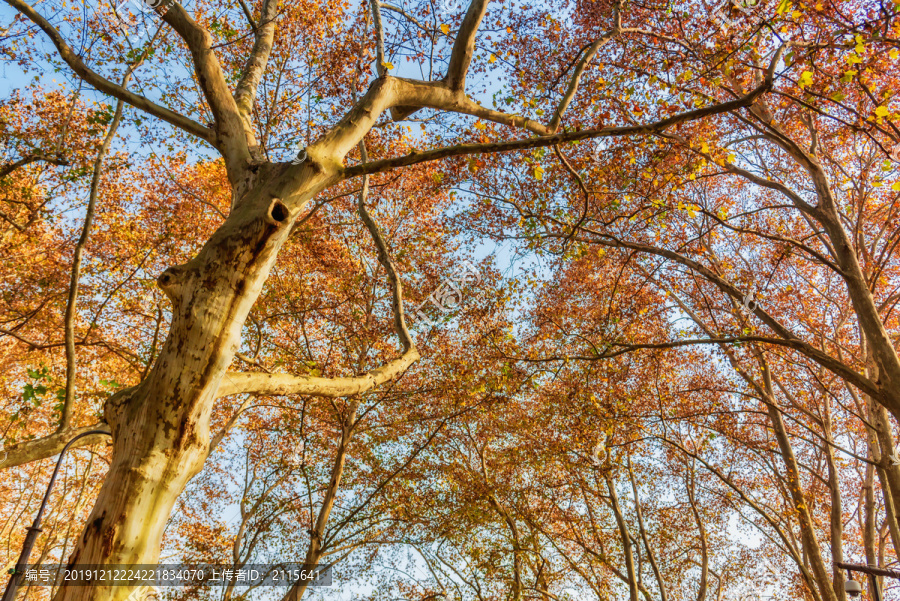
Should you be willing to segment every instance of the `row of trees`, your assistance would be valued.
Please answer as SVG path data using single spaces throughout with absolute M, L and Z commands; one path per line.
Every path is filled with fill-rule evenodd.
M 112 435 L 85 437 L 65 462 L 32 560 L 38 564 L 315 563 L 334 566 L 337 587 L 168 590 L 176 598 L 279 598 L 458 599 L 710 600 L 780 598 L 846 601 L 840 561 L 892 567 L 900 549 L 900 460 L 893 427 L 900 414 L 900 272 L 900 144 L 896 84 L 900 62 L 900 3 L 831 1 L 708 7 L 701 2 L 574 1 L 545 6 L 478 0 L 467 3 L 164 2 L 141 6 L 7 0 L 0 42 L 11 89 L 0 106 L 4 158 L 0 170 L 0 404 L 0 533 L 4 568 L 13 567 L 57 454 L 72 436 L 99 427 Z M 102 601 L 144 598 L 147 589 L 30 586 L 19 597 Z M 463 259 L 477 270 L 458 278 Z

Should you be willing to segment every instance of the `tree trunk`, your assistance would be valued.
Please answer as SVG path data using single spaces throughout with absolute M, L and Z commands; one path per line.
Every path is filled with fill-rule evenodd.
M 823 426 L 825 442 L 824 452 L 828 470 L 828 486 L 831 498 L 830 511 L 830 532 L 832 556 L 833 562 L 843 562 L 843 542 L 842 499 L 839 474 L 835 461 L 833 445 L 832 424 L 829 398 L 825 397 L 823 407 Z M 842 571 L 834 568 L 832 584 L 834 592 L 839 601 L 846 601 L 846 594 L 844 588 L 844 576 Z
M 824 563 L 815 531 L 815 527 L 799 478 L 799 468 L 779 410 L 769 402 L 767 411 L 777 440 L 786 469 L 786 479 L 794 506 L 798 514 L 804 558 L 809 563 L 822 597 L 826 601 L 837 601 L 832 585 L 832 579 L 829 575 Z
M 604 474 L 609 492 L 610 504 L 616 520 L 622 542 L 624 559 L 627 573 L 630 594 L 629 601 L 638 601 L 638 579 L 635 571 L 634 560 L 632 551 L 631 536 L 620 507 L 614 481 L 609 474 Z
M 184 265 L 168 268 L 157 280 L 172 302 L 172 323 L 168 337 L 147 378 L 131 391 L 108 402 L 104 410 L 113 435 L 113 452 L 110 468 L 84 530 L 69 560 L 69 565 L 157 564 L 162 533 L 176 499 L 190 479 L 201 470 L 209 450 L 209 417 L 222 378 L 239 344 L 239 332 L 290 230 L 291 213 L 275 192 L 283 184 L 275 172 L 267 185 L 259 185 L 240 202 L 195 258 Z M 124 586 L 63 587 L 58 592 L 54 601 L 120 601 L 134 590 Z

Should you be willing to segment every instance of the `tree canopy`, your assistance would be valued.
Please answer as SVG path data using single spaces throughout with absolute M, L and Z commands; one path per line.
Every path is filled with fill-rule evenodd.
M 546 0 L 374 0 L 319 2 L 308 0 L 5 0 L 0 19 L 0 432 L 0 560 L 11 574 L 65 443 L 85 433 L 64 456 L 30 563 L 38 567 L 216 563 L 241 568 L 289 562 L 333 568 L 333 585 L 163 587 L 157 599 L 258 599 L 710 601 L 781 599 L 847 601 L 845 563 L 900 570 L 900 454 L 894 434 L 900 414 L 900 0 Z M 135 601 L 157 594 L 148 586 L 41 586 L 22 578 L 16 599 Z M 893 579 L 856 572 L 868 598 L 900 599 Z

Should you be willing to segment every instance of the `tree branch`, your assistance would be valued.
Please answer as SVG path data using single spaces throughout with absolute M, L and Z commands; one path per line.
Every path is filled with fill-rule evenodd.
M 42 161 L 58 165 L 67 165 L 70 163 L 60 156 L 53 156 L 40 152 L 29 154 L 15 161 L 9 163 L 0 167 L 0 180 L 22 167 L 33 162 Z
M 438 148 L 424 152 L 415 152 L 402 156 L 389 159 L 385 159 L 343 169 L 343 177 L 346 178 L 388 171 L 398 167 L 407 166 L 449 157 L 475 154 L 503 152 L 553 146 L 560 143 L 605 137 L 618 137 L 659 133 L 675 125 L 709 116 L 728 112 L 751 105 L 760 96 L 772 88 L 772 80 L 767 78 L 764 83 L 743 97 L 722 103 L 681 113 L 658 121 L 640 125 L 617 127 L 606 127 L 503 142 L 494 142 L 475 144 L 464 144 L 451 147 Z M 430 84 L 419 83 L 425 87 Z
M 198 82 L 212 112 L 215 120 L 215 144 L 224 157 L 233 184 L 234 178 L 243 173 L 251 156 L 249 147 L 256 146 L 255 137 L 249 123 L 242 116 L 228 86 L 220 64 L 212 48 L 210 33 L 193 19 L 178 2 L 171 0 L 171 5 L 162 17 L 179 35 L 184 41 L 191 53 Z M 274 28 L 274 23 L 270 22 L 262 26 Z M 260 44 L 258 39 L 254 47 L 255 53 Z M 244 86 L 251 85 L 249 80 Z M 17 2 L 22 0 L 6 0 Z
M 421 356 L 414 347 L 399 357 L 360 376 L 336 378 L 329 378 L 305 376 L 297 376 L 289 374 L 271 374 L 256 372 L 238 372 L 226 373 L 215 396 L 220 397 L 236 394 L 249 393 L 271 395 L 286 395 L 301 394 L 331 398 L 336 398 L 357 395 L 373 390 L 375 387 L 397 378 Z
M 120 99 L 117 103 L 114 115 L 105 138 L 102 143 L 94 163 L 88 204 L 81 233 L 75 247 L 74 252 L 64 322 L 64 329 L 66 368 L 65 396 L 58 430 L 63 431 L 69 428 L 71 420 L 71 414 L 75 396 L 76 371 L 75 324 L 83 252 L 88 240 L 92 223 L 100 185 L 103 162 L 111 143 L 117 132 L 123 111 L 124 101 Z M 126 85 L 136 65 L 128 69 L 121 85 Z
M 23 0 L 4 0 L 10 5 L 33 22 L 48 35 L 56 47 L 61 58 L 66 62 L 76 75 L 98 90 L 134 106 L 212 144 L 215 138 L 212 131 L 189 118 L 157 104 L 142 96 L 134 93 L 106 79 L 86 66 L 81 59 L 65 41 L 55 27 Z
M 241 77 L 236 87 L 234 98 L 238 111 L 244 119 L 246 126 L 251 127 L 250 120 L 258 86 L 272 50 L 274 37 L 276 29 L 277 0 L 264 0 L 261 11 L 260 22 L 258 26 L 251 20 L 251 16 L 248 11 L 247 15 L 256 34 L 253 48 L 244 67 Z M 241 1 L 242 7 L 247 11 L 246 5 Z
M 368 212 L 365 205 L 369 188 L 369 176 L 364 176 L 363 185 L 358 198 L 358 210 L 364 224 L 370 233 L 378 251 L 378 259 L 384 268 L 392 286 L 392 305 L 394 316 L 395 329 L 402 345 L 403 352 L 406 353 L 415 347 L 407 328 L 405 321 L 402 292 L 402 286 L 391 258 L 389 250 L 377 224 Z M 367 153 L 364 141 L 360 141 L 359 146 L 363 164 L 367 161 Z
M 68 428 L 56 431 L 51 435 L 18 443 L 0 451 L 0 470 L 47 458 L 58 454 L 69 441 L 79 434 L 93 430 L 109 430 L 109 426 L 101 422 L 87 426 Z M 106 441 L 107 437 L 100 435 L 92 435 L 79 439 L 69 448 L 76 448 L 95 444 Z
M 548 128 L 550 133 L 554 133 L 558 130 L 562 116 L 574 98 L 579 87 L 581 78 L 587 66 L 602 46 L 622 32 L 621 24 L 620 1 L 616 1 L 613 7 L 614 17 L 614 28 L 594 42 L 579 61 L 571 78 L 567 89 L 556 110 Z
M 447 72 L 444 81 L 450 90 L 464 90 L 466 76 L 475 48 L 475 37 L 482 20 L 487 10 L 488 0 L 473 0 L 470 5 L 455 39 Z

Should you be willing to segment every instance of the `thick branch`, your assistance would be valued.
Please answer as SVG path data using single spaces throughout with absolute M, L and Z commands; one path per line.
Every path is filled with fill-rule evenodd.
M 249 13 L 247 14 L 256 34 L 253 48 L 244 67 L 242 75 L 235 90 L 234 99 L 239 112 L 244 118 L 248 127 L 259 83 L 264 72 L 273 46 L 274 36 L 276 29 L 277 0 L 264 0 L 260 17 L 260 25 L 256 26 L 253 22 Z M 246 6 L 242 1 L 242 6 L 246 10 Z
M 235 100 L 230 91 L 220 64 L 212 48 L 212 40 L 208 31 L 192 19 L 179 3 L 173 1 L 162 18 L 181 36 L 191 53 L 198 82 L 214 116 L 216 127 L 216 145 L 225 157 L 230 174 L 238 173 L 245 165 L 250 156 L 249 146 L 255 146 L 255 137 L 247 122 L 242 118 Z M 274 27 L 274 23 L 269 23 L 262 26 L 267 26 Z M 21 0 L 6 0 L 17 2 Z
M 475 48 L 475 37 L 482 20 L 486 12 L 489 0 L 473 0 L 470 5 L 459 30 L 453 47 L 447 74 L 444 81 L 451 90 L 465 90 L 465 79 Z
M 42 161 L 58 165 L 69 165 L 68 161 L 59 156 L 52 156 L 40 152 L 27 155 L 13 162 L 7 164 L 0 167 L 0 178 L 5 177 L 20 168 L 34 162 Z
M 606 137 L 618 137 L 659 133 L 675 125 L 709 116 L 728 112 L 751 105 L 759 96 L 771 89 L 772 81 L 768 78 L 763 84 L 741 98 L 710 106 L 685 112 L 654 122 L 641 125 L 618 127 L 607 127 L 504 142 L 495 142 L 475 144 L 466 144 L 412 153 L 399 157 L 371 162 L 367 164 L 350 167 L 343 170 L 343 178 L 389 171 L 396 168 L 456 156 L 524 150 L 543 147 L 549 147 L 560 143 Z
M 10 5 L 28 18 L 47 34 L 56 47 L 60 56 L 79 77 L 98 90 L 123 101 L 139 109 L 157 117 L 179 128 L 208 142 L 213 143 L 214 135 L 212 131 L 189 118 L 165 108 L 106 79 L 86 66 L 81 59 L 65 41 L 57 30 L 28 4 L 21 0 L 4 0 Z
M 620 34 L 621 19 L 619 13 L 618 2 L 614 8 L 616 24 L 614 29 L 604 35 L 593 43 L 578 63 L 564 95 L 552 119 L 548 128 L 550 132 L 554 133 L 558 130 L 563 114 L 566 110 L 574 98 L 579 87 L 581 78 L 585 70 L 592 59 L 603 45 Z
M 87 426 L 59 430 L 48 436 L 19 443 L 0 451 L 0 469 L 9 468 L 54 456 L 61 452 L 65 445 L 76 436 L 82 433 L 97 429 L 110 430 L 106 423 L 97 423 Z M 78 440 L 70 448 L 87 446 L 107 441 L 107 437 L 102 435 L 91 435 Z
M 217 397 L 243 393 L 249 393 L 271 395 L 286 395 L 301 394 L 334 398 L 351 396 L 371 391 L 377 386 L 396 379 L 421 356 L 414 347 L 413 348 L 399 358 L 392 361 L 361 376 L 338 378 L 329 378 L 253 372 L 228 373 L 224 377 L 217 393 Z

